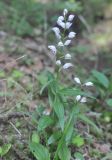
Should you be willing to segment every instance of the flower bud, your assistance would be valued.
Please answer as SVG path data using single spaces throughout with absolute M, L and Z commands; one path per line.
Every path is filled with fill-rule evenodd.
M 64 17 L 63 16 L 59 16 L 58 19 L 59 20 L 63 21 L 64 19 Z
M 52 30 L 53 30 L 55 34 L 58 39 L 61 39 L 60 31 L 58 27 L 53 27 Z
M 61 65 L 61 61 L 59 60 L 57 60 L 56 63 L 56 65 L 60 66 Z
M 55 33 L 59 34 L 60 32 L 59 28 L 57 27 L 53 27 L 52 29 Z
M 83 98 L 79 101 L 82 103 L 88 102 L 87 101 L 86 97 L 81 97 Z
M 71 42 L 71 40 L 66 40 L 64 44 L 66 46 L 68 46 Z
M 66 22 L 65 27 L 67 29 L 69 29 L 71 27 L 72 23 L 68 22 Z
M 71 55 L 69 53 L 65 55 L 65 59 L 71 59 Z
M 93 86 L 93 83 L 91 82 L 87 82 L 83 85 L 88 86 Z
M 58 44 L 58 46 L 64 46 L 63 42 L 60 41 Z
M 80 102 L 81 96 L 81 95 L 77 95 L 76 98 L 77 103 L 79 100 Z
M 68 10 L 66 9 L 64 9 L 63 14 L 65 17 L 68 12 Z
M 77 77 L 75 77 L 74 80 L 77 84 L 81 84 L 81 82 L 79 78 Z
M 68 20 L 69 21 L 71 22 L 75 16 L 73 15 L 69 15 Z
M 63 28 L 64 30 L 65 26 L 65 23 L 60 20 L 59 21 L 58 19 L 57 24 Z
M 66 63 L 63 65 L 63 69 L 67 69 L 73 66 L 73 64 L 71 63 Z
M 49 45 L 48 47 L 52 52 L 55 56 L 57 51 L 56 49 L 57 48 L 53 45 Z
M 70 32 L 68 36 L 68 38 L 74 38 L 76 34 L 75 32 Z

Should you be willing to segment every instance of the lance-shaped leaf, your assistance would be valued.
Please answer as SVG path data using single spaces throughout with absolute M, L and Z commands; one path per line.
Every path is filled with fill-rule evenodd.
M 36 159 L 41 160 L 50 160 L 50 155 L 47 149 L 47 147 L 46 149 L 43 145 L 31 142 L 29 145 L 29 147 L 32 153 L 36 158 Z
M 61 102 L 59 97 L 57 96 L 56 95 L 54 102 L 53 107 L 56 114 L 59 120 L 59 123 L 62 130 L 64 129 L 64 107 L 62 102 Z

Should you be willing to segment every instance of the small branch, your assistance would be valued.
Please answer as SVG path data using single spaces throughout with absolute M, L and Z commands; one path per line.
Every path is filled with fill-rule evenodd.
M 10 123 L 11 125 L 14 129 L 20 136 L 21 138 L 22 134 L 21 133 L 11 121 Z

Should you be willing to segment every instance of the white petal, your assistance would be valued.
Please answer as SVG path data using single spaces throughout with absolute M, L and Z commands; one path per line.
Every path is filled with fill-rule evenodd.
M 71 59 L 71 55 L 69 53 L 65 55 L 65 59 Z
M 79 78 L 77 77 L 75 77 L 74 80 L 77 84 L 81 84 L 81 82 Z
M 58 27 L 55 27 L 51 29 L 53 30 L 55 34 L 58 39 L 61 39 L 60 31 Z
M 50 45 L 47 47 L 51 50 L 54 55 L 56 55 L 56 51 L 57 51 L 55 46 L 51 45 Z
M 71 27 L 72 23 L 68 22 L 67 21 L 65 25 L 66 29 L 69 29 Z
M 59 28 L 57 27 L 53 27 L 52 29 L 54 32 L 59 34 L 60 32 Z
M 93 83 L 91 82 L 87 82 L 83 85 L 88 86 L 93 86 Z
M 59 21 L 58 19 L 57 24 L 63 28 L 64 30 L 65 26 L 65 23 L 60 20 Z
M 70 32 L 68 36 L 68 38 L 74 38 L 76 34 L 75 32 Z
M 71 42 L 71 40 L 66 40 L 64 44 L 66 46 L 68 46 Z
M 64 46 L 63 42 L 60 41 L 58 44 L 58 46 Z
M 61 61 L 59 60 L 57 60 L 56 63 L 56 65 L 60 66 L 61 65 Z
M 72 21 L 75 16 L 73 15 L 69 15 L 68 20 L 68 21 Z
M 68 69 L 68 68 L 73 66 L 73 64 L 71 63 L 67 63 L 63 65 L 63 69 Z
M 81 96 L 79 95 L 76 96 L 76 101 L 79 101 L 81 98 Z
M 81 97 L 83 98 L 79 101 L 82 103 L 88 102 L 87 101 L 86 97 Z
M 59 20 L 63 21 L 64 19 L 64 17 L 63 16 L 59 16 L 58 19 Z
M 61 39 L 61 35 L 60 34 L 56 34 L 57 39 Z
M 68 10 L 66 9 L 64 9 L 63 13 L 64 17 L 68 12 Z

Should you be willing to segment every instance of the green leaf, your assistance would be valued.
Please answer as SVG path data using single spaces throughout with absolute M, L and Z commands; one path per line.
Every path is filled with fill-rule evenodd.
M 79 89 L 71 88 L 73 89 L 67 88 L 63 89 L 62 89 L 58 92 L 61 94 L 67 96 L 74 96 L 78 95 L 82 93 Z
M 72 143 L 78 147 L 82 147 L 80 146 L 84 145 L 84 141 L 83 137 L 82 137 L 79 135 L 75 136 L 72 140 Z
M 42 87 L 40 91 L 40 96 L 42 94 L 46 87 L 48 87 L 51 83 L 52 82 L 54 81 L 52 80 L 49 81 Z
M 48 77 L 46 76 L 46 72 L 44 72 L 46 71 L 42 72 L 38 75 L 37 79 L 42 86 L 44 86 L 48 81 Z
M 69 127 L 71 127 L 71 124 L 74 125 L 74 123 L 77 119 L 77 118 L 79 111 L 79 106 L 78 108 L 75 104 L 72 109 L 70 116 L 69 114 L 69 119 L 67 121 L 64 129 L 63 134 L 58 144 L 57 150 L 56 150 L 55 154 L 55 158 L 54 159 L 58 158 L 57 157 L 57 155 L 59 151 L 62 147 L 65 142 L 66 138 L 70 137 L 68 136 L 69 134 Z
M 97 133 L 101 134 L 102 131 L 100 131 L 102 130 L 98 128 L 93 121 L 92 121 L 86 116 L 82 114 L 80 114 L 79 116 L 79 120 L 80 119 L 86 123 L 92 126 L 93 128 L 94 126 L 94 128 L 97 132 Z
M 43 87 L 41 89 L 40 94 L 42 94 L 42 93 L 45 89 L 47 87 L 54 81 L 54 75 L 48 71 L 45 71 L 41 73 L 38 77 L 38 79 L 40 83 Z
M 74 122 L 72 120 L 71 122 L 66 133 L 66 135 L 65 139 L 68 145 L 69 141 L 70 142 L 73 132 L 74 126 Z
M 71 158 L 71 154 L 69 149 L 64 143 L 63 145 L 60 149 L 58 153 L 58 157 L 59 155 L 60 160 L 70 160 Z
M 78 160 L 84 160 L 84 159 L 83 155 L 79 152 L 76 152 L 74 155 L 74 157 Z
M 33 132 L 32 137 L 32 142 L 33 142 L 38 144 L 40 140 L 39 135 L 38 136 L 37 132 Z
M 92 73 L 94 77 L 98 80 L 98 82 L 106 88 L 108 88 L 109 84 L 109 81 L 107 77 L 102 73 L 98 71 L 94 70 L 93 69 Z
M 56 96 L 55 99 L 53 106 L 55 112 L 59 120 L 59 123 L 62 130 L 64 129 L 64 107 L 58 96 Z
M 81 90 L 74 88 L 70 89 L 72 88 L 67 88 L 59 90 L 59 92 L 63 97 L 63 95 L 66 96 L 75 96 L 80 95 L 88 97 L 95 99 L 92 95 L 91 97 L 91 93 L 86 93 L 81 91 Z
M 47 147 L 46 149 L 43 145 L 34 143 L 31 142 L 29 145 L 29 147 L 32 153 L 36 158 L 38 160 L 50 160 L 50 155 L 47 149 Z
M 53 134 L 49 137 L 48 141 L 48 145 L 52 144 L 53 143 L 58 140 L 61 136 L 61 132 L 57 132 Z
M 11 144 L 5 144 L 1 147 L 0 148 L 0 155 L 1 157 L 8 153 L 11 147 Z
M 53 119 L 48 116 L 44 116 L 40 118 L 38 124 L 38 131 L 42 131 L 44 129 L 48 127 L 48 126 L 53 124 Z
M 112 107 L 112 98 L 108 99 L 107 98 L 106 102 L 108 105 L 108 106 Z

